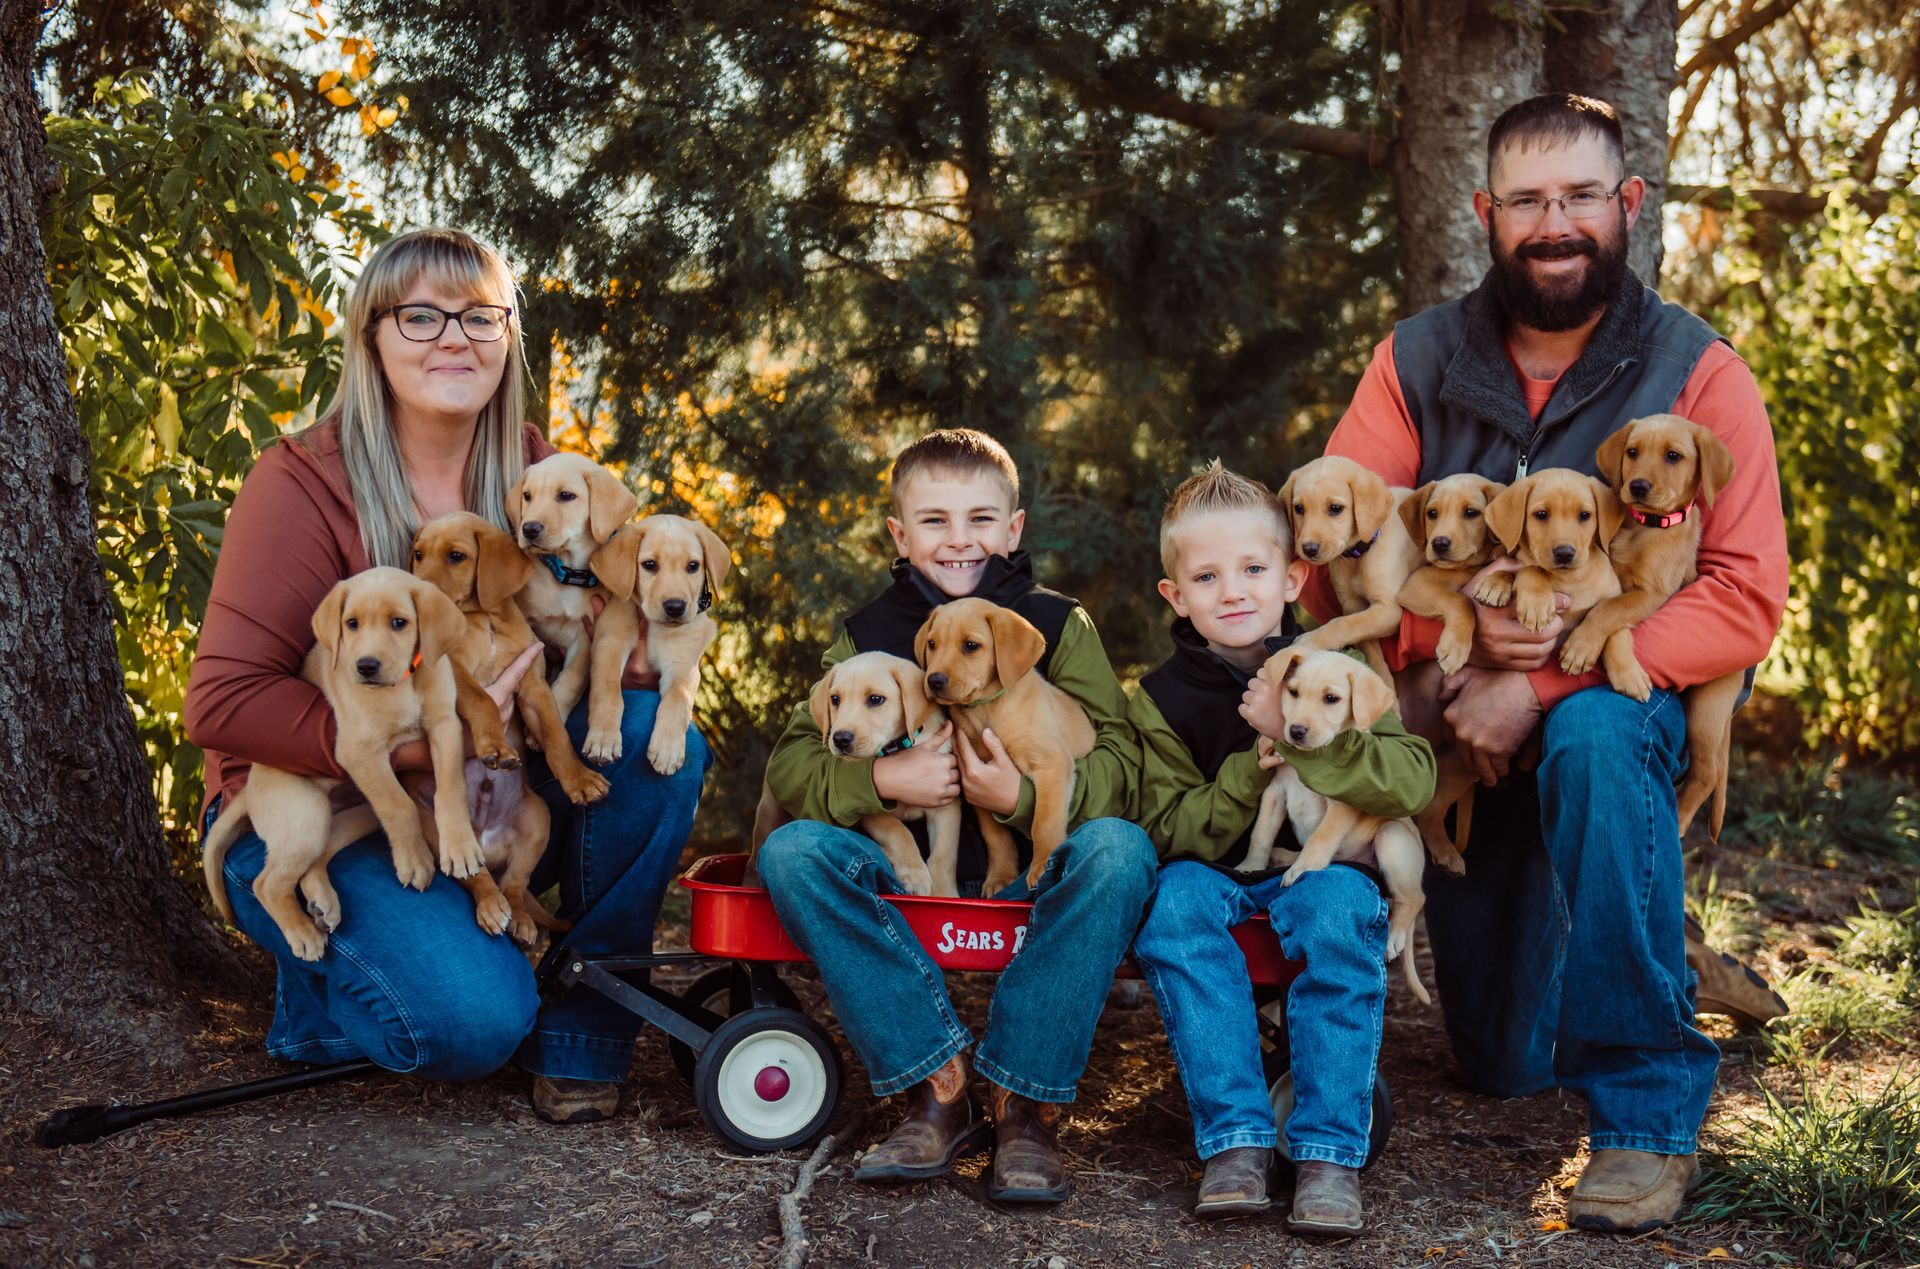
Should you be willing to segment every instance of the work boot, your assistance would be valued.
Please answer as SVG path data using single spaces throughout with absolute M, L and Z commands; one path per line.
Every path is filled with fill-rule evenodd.
M 1761 1027 L 1769 1020 L 1790 1012 L 1787 1003 L 1758 973 L 1730 954 L 1716 950 L 1706 944 L 1702 928 L 1690 916 L 1686 922 L 1685 950 L 1687 963 L 1698 977 L 1695 1013 L 1724 1015 L 1747 1027 Z
M 1257 1214 L 1271 1207 L 1268 1189 L 1273 1153 L 1270 1147 L 1236 1147 L 1219 1152 L 1207 1160 L 1194 1214 L 1205 1219 Z
M 547 1122 L 559 1124 L 578 1124 L 602 1121 L 611 1118 L 617 1111 L 623 1084 L 616 1081 L 597 1081 L 557 1077 L 535 1076 L 532 1088 L 532 1105 L 537 1115 Z
M 1365 1228 L 1357 1169 L 1323 1161 L 1305 1161 L 1295 1164 L 1296 1179 L 1292 1211 L 1287 1222 L 1290 1229 L 1298 1233 L 1346 1236 L 1362 1232 Z
M 1072 1185 L 1066 1176 L 1057 1141 L 1058 1127 L 1064 1111 L 1061 1103 L 1038 1102 L 990 1084 L 990 1103 L 995 1126 L 996 1144 L 988 1193 L 989 1200 L 1005 1202 L 1059 1202 L 1070 1196 Z
M 957 1055 L 930 1076 L 908 1088 L 906 1115 L 890 1136 L 867 1151 L 853 1175 L 859 1182 L 891 1182 L 932 1178 L 947 1174 L 957 1158 L 985 1147 L 991 1126 L 980 1117 L 967 1090 L 967 1070 L 963 1056 Z
M 1635 1150 L 1603 1149 L 1593 1151 L 1568 1203 L 1568 1220 L 1573 1227 L 1589 1230 L 1638 1235 L 1674 1222 L 1699 1171 L 1696 1154 L 1664 1155 Z

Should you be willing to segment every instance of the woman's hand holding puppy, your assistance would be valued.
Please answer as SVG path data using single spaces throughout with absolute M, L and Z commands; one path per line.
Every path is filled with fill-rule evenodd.
M 875 790 L 883 800 L 901 805 L 931 809 L 947 805 L 960 795 L 959 762 L 953 754 L 940 752 L 940 747 L 952 738 L 952 724 L 948 721 L 937 732 L 904 751 L 877 759 L 872 767 Z

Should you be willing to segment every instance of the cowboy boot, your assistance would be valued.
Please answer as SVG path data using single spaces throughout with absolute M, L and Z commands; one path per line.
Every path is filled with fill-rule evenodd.
M 1324 1161 L 1305 1161 L 1297 1163 L 1293 1207 L 1286 1223 L 1293 1232 L 1345 1236 L 1363 1232 L 1365 1225 L 1358 1179 L 1359 1170 Z
M 1063 1103 L 1036 1102 L 996 1085 L 990 1085 L 990 1102 L 997 1138 L 988 1193 L 988 1199 L 1005 1202 L 1059 1202 L 1070 1196 L 1071 1179 L 1066 1177 L 1057 1141 L 1058 1127 L 1063 1115 Z
M 888 1138 L 867 1150 L 852 1177 L 860 1182 L 892 1182 L 932 1178 L 947 1174 L 957 1158 L 985 1147 L 992 1126 L 980 1118 L 967 1088 L 967 1070 L 963 1056 L 958 1054 L 931 1075 L 907 1090 L 907 1114 Z
M 1195 1209 L 1195 1216 L 1210 1218 L 1250 1215 L 1265 1211 L 1271 1206 L 1268 1187 L 1273 1155 L 1272 1148 L 1254 1147 L 1236 1147 L 1222 1151 L 1207 1159 Z

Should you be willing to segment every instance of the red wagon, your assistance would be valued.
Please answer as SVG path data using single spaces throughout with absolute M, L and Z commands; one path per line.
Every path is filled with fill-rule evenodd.
M 691 896 L 691 953 L 663 953 L 644 957 L 600 958 L 569 955 L 553 969 L 562 984 L 580 984 L 600 992 L 668 1034 L 675 1061 L 693 1084 L 697 1106 L 711 1131 L 734 1149 L 763 1152 L 810 1144 L 823 1135 L 839 1107 L 843 1064 L 829 1032 L 809 1015 L 774 967 L 810 959 L 787 936 L 764 889 L 741 886 L 747 856 L 734 854 L 702 858 L 679 879 Z M 1024 945 L 1032 904 L 1022 901 L 889 896 L 920 942 L 942 969 L 983 972 L 1003 971 Z M 1263 917 L 1234 928 L 1260 1007 L 1266 1078 L 1281 1123 L 1291 1107 L 1292 1083 L 1284 1026 L 1285 989 L 1303 967 L 1285 956 Z M 650 983 L 652 969 L 723 960 L 677 995 Z M 1391 1127 L 1390 1099 L 1383 1079 L 1375 1081 L 1369 1161 L 1377 1155 Z M 1117 976 L 1138 977 L 1131 961 L 1122 963 Z

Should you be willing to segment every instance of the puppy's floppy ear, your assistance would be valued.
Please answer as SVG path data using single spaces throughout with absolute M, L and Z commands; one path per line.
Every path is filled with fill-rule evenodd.
M 312 615 L 311 626 L 316 642 L 329 652 L 331 668 L 337 670 L 343 612 L 349 584 L 347 580 L 343 580 L 330 589 Z
M 600 583 L 620 599 L 632 599 L 637 586 L 638 555 L 647 520 L 636 523 L 623 524 L 590 556 L 589 567 Z
M 1609 547 L 1614 537 L 1619 531 L 1626 517 L 1626 506 L 1614 490 L 1603 480 L 1589 476 L 1593 489 L 1596 511 L 1596 533 L 1599 546 L 1604 551 Z
M 589 500 L 588 528 L 595 542 L 605 543 L 618 528 L 632 518 L 639 506 L 638 499 L 617 476 L 596 464 L 587 473 Z
M 1349 670 L 1350 706 L 1355 727 L 1362 730 L 1369 729 L 1395 705 L 1394 693 L 1382 678 L 1365 663 L 1355 662 Z
M 1489 526 L 1504 551 L 1513 554 L 1520 544 L 1524 530 L 1528 496 L 1533 477 L 1527 477 L 1509 486 L 1489 502 L 1485 514 Z
M 1700 425 L 1692 424 L 1699 456 L 1699 495 L 1709 508 L 1734 475 L 1735 463 L 1731 452 L 1715 433 Z
M 813 689 L 809 699 L 810 712 L 825 742 L 831 719 L 830 715 L 832 687 L 835 671 L 830 669 Z
M 1369 470 L 1364 470 L 1350 485 L 1356 529 L 1360 541 L 1369 541 L 1379 532 L 1394 511 L 1393 494 L 1383 478 Z
M 513 538 L 518 541 L 521 522 L 521 513 L 524 502 L 527 475 L 525 471 L 506 494 L 504 510 Z
M 1489 503 L 1508 487 L 1499 482 L 1483 477 L 1476 476 L 1479 491 L 1484 500 Z
M 915 735 L 938 709 L 926 690 L 924 674 L 915 669 L 910 671 L 904 666 L 895 665 L 892 672 L 901 704 L 906 735 Z
M 987 616 L 993 633 L 996 674 L 1003 689 L 1011 686 L 1035 667 L 1046 649 L 1045 637 L 1028 621 L 1010 609 L 996 607 Z
M 923 670 L 927 668 L 927 647 L 933 627 L 939 616 L 939 610 L 935 609 L 926 619 L 916 633 L 914 639 L 914 660 Z
M 481 609 L 490 612 L 498 611 L 527 585 L 532 576 L 534 564 L 505 532 L 488 523 L 484 529 L 476 527 L 474 533 L 475 599 Z
M 1277 687 L 1285 683 L 1308 653 L 1308 649 L 1288 647 L 1272 655 L 1265 663 L 1260 673 L 1266 681 Z
M 711 586 L 716 590 L 731 567 L 730 550 L 722 539 L 709 527 L 697 521 L 690 521 L 702 546 L 703 555 Z
M 1417 546 L 1424 546 L 1426 542 L 1426 523 L 1425 512 L 1429 498 L 1436 482 L 1430 482 L 1417 489 L 1400 504 L 1398 511 L 1409 535 Z
M 1637 420 L 1628 423 L 1612 433 L 1602 441 L 1595 451 L 1595 460 L 1600 479 L 1613 487 L 1617 487 L 1623 483 L 1622 464 L 1631 435 L 1638 422 Z
M 1298 472 L 1290 473 L 1285 482 L 1274 495 L 1279 504 L 1291 534 L 1297 527 L 1295 523 L 1293 491 Z
M 422 667 L 429 665 L 447 654 L 465 631 L 465 619 L 454 602 L 436 587 L 419 579 L 409 577 L 418 628 L 418 645 Z

